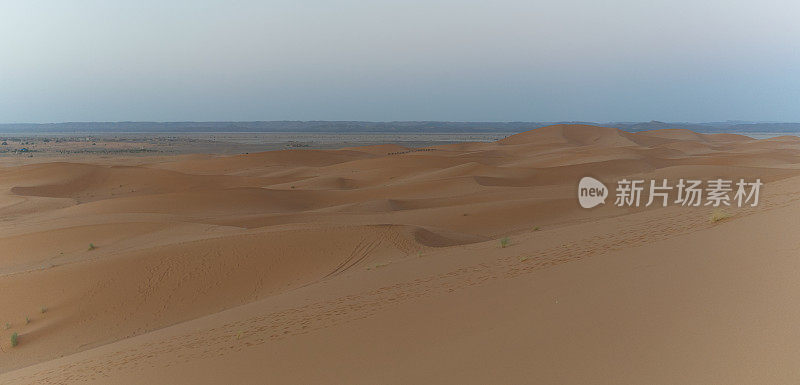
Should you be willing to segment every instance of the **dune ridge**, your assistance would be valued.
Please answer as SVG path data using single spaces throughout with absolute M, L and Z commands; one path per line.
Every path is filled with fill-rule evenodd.
M 138 159 L 136 164 L 55 162 L 0 168 L 0 290 L 7 301 L 0 311 L 1 336 L 0 383 L 146 383 L 217 383 L 236 374 L 253 383 L 267 375 L 279 383 L 377 383 L 484 383 L 491 378 L 470 368 L 480 362 L 499 374 L 499 382 L 542 381 L 617 383 L 696 383 L 766 370 L 748 352 L 763 347 L 750 329 L 737 329 L 746 343 L 734 349 L 722 343 L 735 332 L 726 329 L 692 340 L 681 322 L 721 319 L 700 307 L 681 308 L 679 298 L 699 307 L 675 282 L 685 282 L 704 301 L 748 321 L 753 315 L 722 294 L 739 280 L 754 302 L 769 295 L 789 307 L 793 276 L 775 271 L 793 271 L 796 262 L 788 256 L 792 214 L 800 210 L 800 142 L 794 138 L 753 139 L 731 134 L 704 134 L 672 129 L 630 133 L 614 128 L 579 125 L 555 125 L 525 132 L 495 142 L 440 145 L 417 151 L 394 145 L 353 147 L 337 150 L 289 150 L 228 156 L 181 156 Z M 592 176 L 608 184 L 620 178 L 759 178 L 766 183 L 759 207 L 729 208 L 731 220 L 711 224 L 708 208 L 618 208 L 609 203 L 589 211 L 578 207 L 574 190 L 582 176 Z M 591 372 L 611 363 L 599 358 L 575 373 L 555 359 L 572 355 L 590 361 L 592 352 L 639 364 L 637 370 L 605 369 L 608 381 L 592 381 Z M 741 250 L 752 250 L 749 240 L 775 251 L 776 259 L 757 272 L 786 285 L 760 287 L 758 280 L 743 278 L 743 269 L 758 261 Z M 705 372 L 688 366 L 687 358 L 719 352 L 729 348 L 729 359 L 715 363 Z M 733 258 L 704 289 L 703 279 L 723 253 Z M 759 308 L 773 328 L 797 317 Z M 649 356 L 633 356 L 647 345 L 669 357 L 661 366 Z M 773 372 L 773 383 L 790 383 L 800 375 Z M 786 224 L 782 230 L 760 228 L 755 236 L 746 229 L 772 222 Z M 637 338 L 614 333 L 613 322 L 624 324 Z M 675 318 L 676 325 L 644 315 L 644 311 Z M 301 370 L 320 357 L 333 358 L 311 370 Z M 16 330 L 21 344 L 12 348 L 7 341 Z M 608 353 L 600 342 L 619 346 L 615 354 Z M 678 340 L 676 351 L 663 341 L 670 336 Z M 349 353 L 337 356 L 334 346 L 348 346 Z M 501 237 L 510 237 L 509 247 L 500 247 Z M 683 249 L 673 260 L 666 250 Z M 564 341 L 573 332 L 586 338 Z M 389 380 L 380 373 L 403 374 Z M 696 232 L 716 241 L 702 242 Z M 658 274 L 670 274 L 675 280 L 660 279 Z M 598 334 L 580 331 L 592 326 Z

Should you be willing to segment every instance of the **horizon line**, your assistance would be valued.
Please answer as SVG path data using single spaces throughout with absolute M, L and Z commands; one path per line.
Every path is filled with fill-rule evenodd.
M 155 120 L 114 120 L 80 121 L 32 122 L 0 122 L 0 125 L 43 125 L 66 124 L 92 124 L 103 123 L 108 124 L 131 123 L 486 123 L 490 124 L 527 123 L 549 123 L 558 124 L 571 123 L 578 124 L 582 123 L 601 124 L 611 123 L 620 124 L 651 123 L 680 124 L 709 124 L 713 123 L 754 124 L 800 124 L 800 121 L 790 121 L 744 120 L 740 119 L 726 120 L 696 121 L 640 120 L 623 120 L 601 121 L 577 120 L 454 120 L 322 120 L 318 119 L 308 120 L 296 120 L 282 119 L 280 120 L 167 120 L 163 121 Z

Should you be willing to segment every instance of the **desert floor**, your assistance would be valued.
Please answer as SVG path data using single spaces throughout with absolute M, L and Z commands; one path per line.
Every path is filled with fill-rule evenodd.
M 213 155 L 127 156 L 0 161 L 0 382 L 12 384 L 90 383 L 105 384 L 341 383 L 346 384 L 474 383 L 613 384 L 800 384 L 800 138 L 786 137 L 758 140 L 736 135 L 703 135 L 677 129 L 630 134 L 616 129 L 574 125 L 544 127 L 491 143 L 465 143 L 416 148 L 382 145 L 327 150 L 293 149 L 228 156 Z M 762 179 L 759 206 L 727 209 L 727 219 L 711 221 L 711 207 L 614 207 L 613 191 L 606 205 L 588 210 L 578 206 L 576 188 L 582 176 L 593 176 L 611 186 L 617 179 Z M 11 333 L 18 333 L 19 346 L 11 347 Z

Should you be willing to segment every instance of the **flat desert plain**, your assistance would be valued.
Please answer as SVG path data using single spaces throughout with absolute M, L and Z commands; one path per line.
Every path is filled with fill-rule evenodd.
M 230 156 L 193 155 L 123 158 L 72 157 L 66 161 L 8 162 L 0 171 L 0 382 L 11 384 L 95 383 L 100 384 L 415 384 L 800 384 L 800 138 L 789 137 L 755 140 L 744 136 L 669 130 L 629 133 L 611 128 L 558 124 L 487 143 L 461 143 L 418 148 L 383 145 L 324 150 L 295 149 Z M 712 221 L 712 207 L 615 207 L 613 194 L 617 179 L 761 179 L 759 206 L 732 207 Z M 605 205 L 585 210 L 578 205 L 577 186 L 583 176 L 592 176 L 613 189 Z

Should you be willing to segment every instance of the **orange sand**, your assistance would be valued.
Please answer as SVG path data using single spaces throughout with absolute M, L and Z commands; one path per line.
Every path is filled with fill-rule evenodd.
M 0 327 L 0 382 L 12 384 L 85 383 L 112 384 L 327 383 L 368 384 L 450 383 L 635 384 L 800 383 L 800 258 L 796 233 L 800 212 L 800 141 L 792 137 L 757 140 L 735 135 L 704 135 L 678 129 L 631 134 L 612 128 L 560 124 L 519 134 L 494 143 L 465 143 L 412 151 L 395 145 L 326 150 L 288 150 L 227 157 L 201 156 L 138 158 L 129 165 L 95 159 L 86 163 L 45 163 L 0 167 Z M 712 224 L 708 208 L 620 208 L 607 204 L 588 211 L 577 206 L 577 181 L 585 175 L 610 183 L 622 178 L 762 178 L 760 206 L 728 209 L 732 217 Z M 501 249 L 498 238 L 510 236 L 511 246 Z M 9 345 L 12 332 L 19 333 L 19 347 Z

